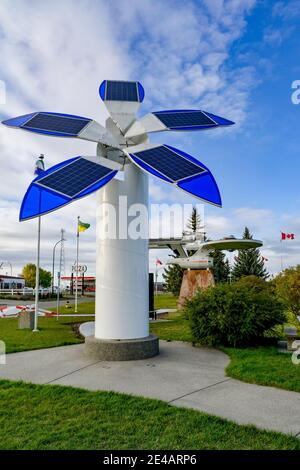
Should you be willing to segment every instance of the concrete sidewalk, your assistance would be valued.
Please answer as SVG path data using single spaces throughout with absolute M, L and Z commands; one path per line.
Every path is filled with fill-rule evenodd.
M 78 345 L 24 352 L 7 355 L 7 365 L 0 365 L 0 377 L 9 379 L 25 381 L 42 384 L 58 384 L 84 388 L 90 390 L 110 390 L 164 400 L 172 405 L 192 408 L 232 420 L 240 424 L 253 424 L 260 428 L 273 430 L 300 436 L 300 393 L 286 391 L 270 387 L 259 386 L 245 383 L 226 377 L 224 370 L 229 361 L 226 355 L 213 349 L 195 348 L 186 343 L 160 341 L 161 352 L 159 356 L 146 360 L 126 362 L 96 362 L 84 356 L 83 345 Z

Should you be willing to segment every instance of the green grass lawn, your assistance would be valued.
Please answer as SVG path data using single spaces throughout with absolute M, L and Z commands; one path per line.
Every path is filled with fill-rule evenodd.
M 83 341 L 75 333 L 73 326 L 81 320 L 81 318 L 76 318 L 76 320 L 68 317 L 64 319 L 62 318 L 39 318 L 38 332 L 33 332 L 30 330 L 18 330 L 18 320 L 15 318 L 0 319 L 0 339 L 6 342 L 6 352 L 9 353 L 37 349 L 53 347 L 79 343 Z
M 156 322 L 150 324 L 150 329 L 151 333 L 156 334 L 161 339 L 169 341 L 185 341 L 192 342 L 192 337 L 189 325 L 189 321 L 179 312 L 175 312 L 167 315 L 165 319 L 171 320 L 166 322 Z
M 228 348 L 223 349 L 230 357 L 231 361 L 226 370 L 228 376 L 247 382 L 277 387 L 298 392 L 300 392 L 300 365 L 294 365 L 291 360 L 291 355 L 279 353 L 276 347 L 266 346 L 242 349 Z
M 20 382 L 0 381 L 0 449 L 28 450 L 89 449 L 217 449 L 287 449 L 300 450 L 300 439 L 273 432 L 261 431 L 251 426 L 241 426 L 225 420 L 192 410 L 174 407 L 157 400 L 147 399 L 109 392 L 92 392 L 69 387 L 27 384 Z
M 155 309 L 165 309 L 170 308 L 168 309 L 173 309 L 177 308 L 177 304 L 178 300 L 177 297 L 174 296 L 170 294 L 160 294 L 156 296 L 155 295 L 154 302 Z

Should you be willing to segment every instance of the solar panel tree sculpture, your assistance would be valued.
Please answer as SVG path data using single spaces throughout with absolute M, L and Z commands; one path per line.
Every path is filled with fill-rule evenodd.
M 33 180 L 24 197 L 20 211 L 20 221 L 44 215 L 97 191 L 97 234 L 101 233 L 101 220 L 105 219 L 108 204 L 115 208 L 117 224 L 116 237 L 97 237 L 95 337 L 85 338 L 92 350 L 106 358 L 126 359 L 151 356 L 157 353 L 157 342 L 149 335 L 148 314 L 148 237 L 131 238 L 120 225 L 119 215 L 125 203 L 129 209 L 136 203 L 148 208 L 148 178 L 149 174 L 208 203 L 221 206 L 220 192 L 213 176 L 209 169 L 197 159 L 183 151 L 167 145 L 149 143 L 148 134 L 163 131 L 190 131 L 210 129 L 233 124 L 233 122 L 204 111 L 186 109 L 151 112 L 138 120 L 136 114 L 144 98 L 144 89 L 139 82 L 104 80 L 100 86 L 99 93 L 110 115 L 104 127 L 92 119 L 72 115 L 49 112 L 38 112 L 2 121 L 5 125 L 49 136 L 82 139 L 97 143 L 97 149 L 94 156 L 78 156 L 58 163 Z M 112 345 L 117 339 L 121 353 L 110 352 Z M 123 172 L 123 180 L 114 178 L 118 172 Z M 147 227 L 147 210 L 142 216 Z

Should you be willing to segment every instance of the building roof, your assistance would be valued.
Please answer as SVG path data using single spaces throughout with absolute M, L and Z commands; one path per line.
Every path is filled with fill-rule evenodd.
M 0 274 L 0 279 L 17 279 L 24 280 L 24 277 L 18 276 L 14 276 L 4 275 Z

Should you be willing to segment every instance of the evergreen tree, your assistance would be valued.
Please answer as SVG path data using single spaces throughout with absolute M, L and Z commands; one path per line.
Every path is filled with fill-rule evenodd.
M 201 217 L 197 210 L 197 206 L 193 206 L 192 212 L 188 220 L 186 225 L 187 229 L 193 233 L 194 234 L 201 232 L 201 231 L 203 228 L 202 222 L 201 221 Z
M 232 271 L 232 278 L 235 280 L 239 279 L 243 276 L 254 275 L 261 278 L 265 279 L 270 276 L 265 268 L 264 263 L 259 250 L 260 249 L 254 248 L 249 249 L 239 250 L 238 255 L 235 259 L 235 262 Z M 245 227 L 243 239 L 253 239 L 252 235 L 247 227 Z
M 178 296 L 179 295 L 182 282 L 183 275 L 184 269 L 183 269 L 178 265 L 169 265 L 169 266 L 165 268 L 164 272 L 162 275 L 164 280 L 166 284 L 166 289 L 168 292 L 172 292 L 174 296 Z
M 222 251 L 218 250 L 212 250 L 209 255 L 212 259 L 213 263 L 213 268 L 214 278 L 216 283 L 224 283 L 229 282 L 230 278 L 230 267 L 229 262 L 225 255 Z

